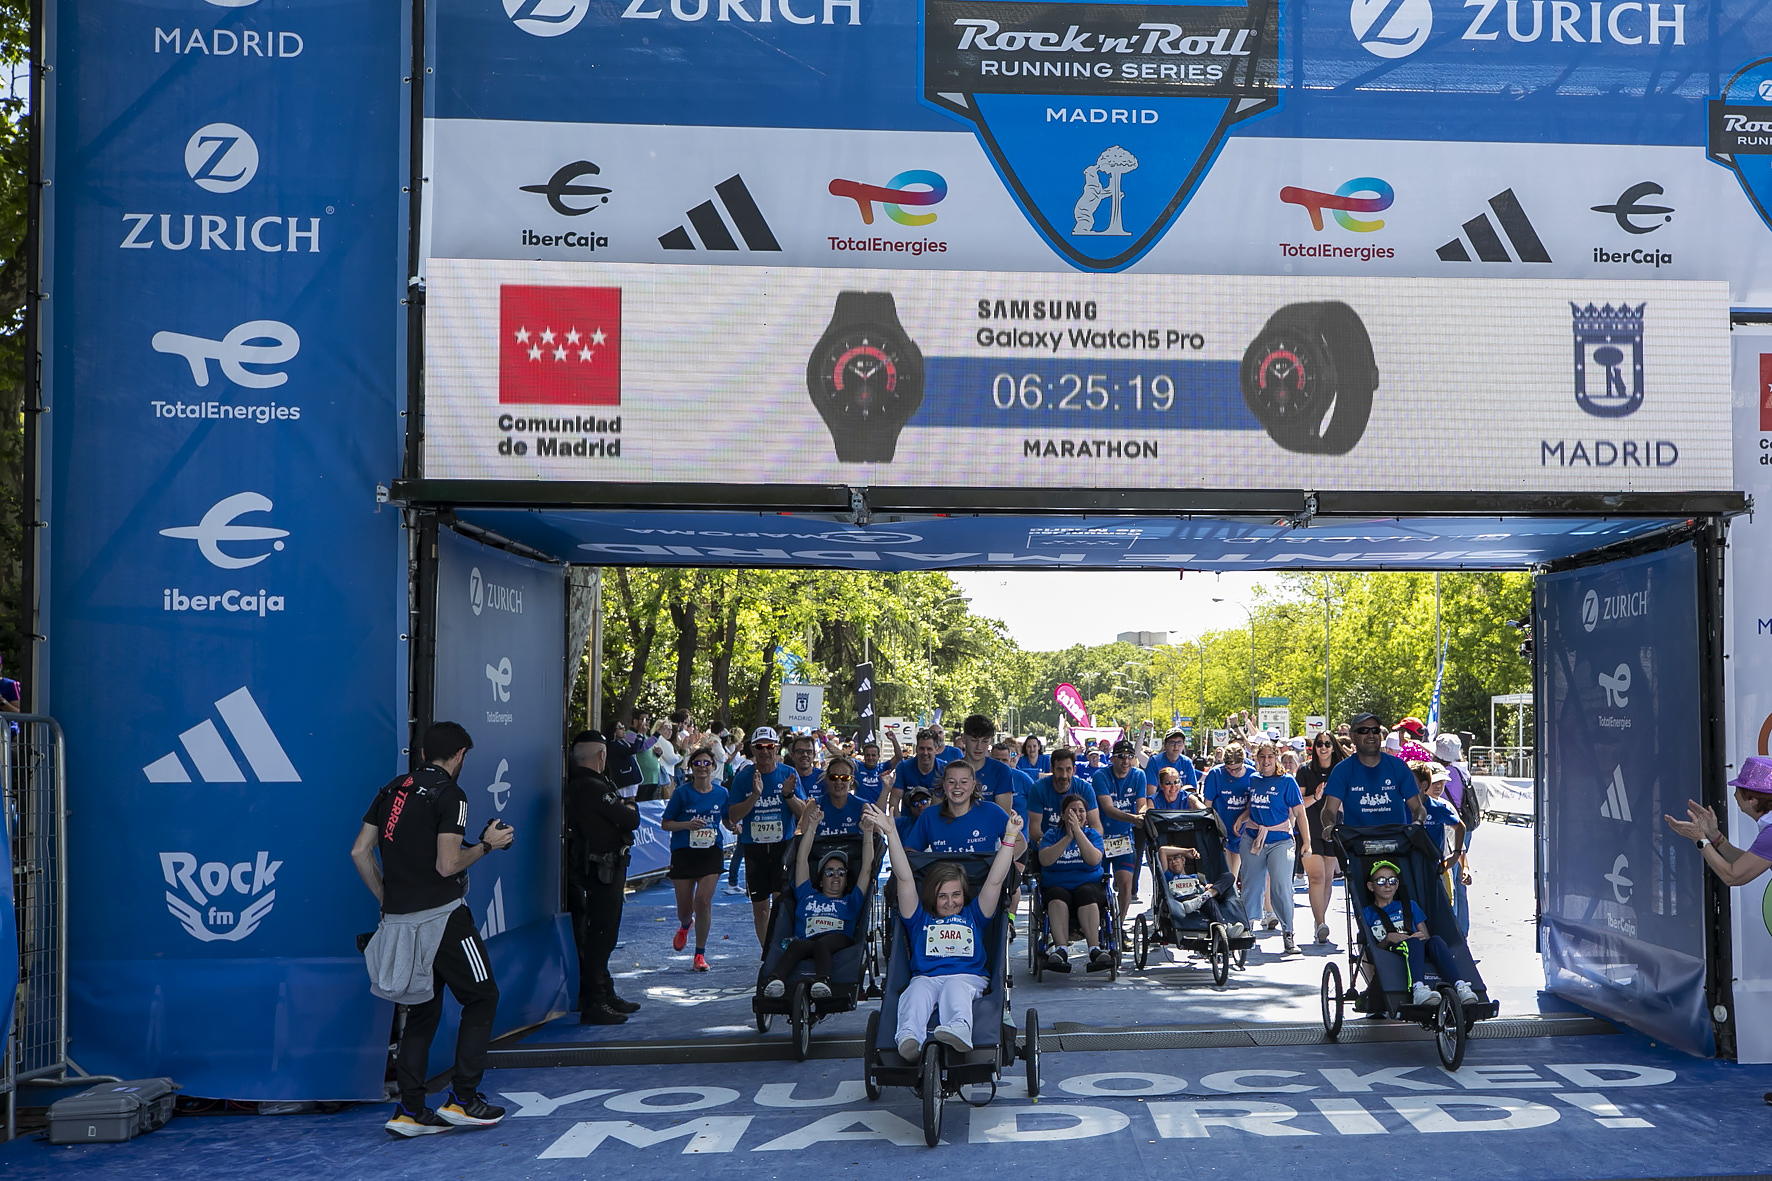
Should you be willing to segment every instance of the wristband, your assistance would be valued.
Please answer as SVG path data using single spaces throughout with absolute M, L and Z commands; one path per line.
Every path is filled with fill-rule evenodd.
M 1015 846 L 1015 842 L 1006 838 L 1002 838 L 999 843 L 1000 847 L 1013 849 Z
M 483 853 L 483 855 L 488 855 L 494 850 L 487 839 L 483 839 L 480 843 Z

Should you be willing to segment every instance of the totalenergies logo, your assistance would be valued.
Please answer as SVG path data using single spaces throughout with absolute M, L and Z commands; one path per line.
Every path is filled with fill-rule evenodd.
M 935 172 L 926 170 L 909 170 L 895 175 L 883 186 L 842 179 L 833 179 L 827 188 L 831 195 L 855 200 L 864 225 L 874 224 L 874 204 L 879 203 L 892 221 L 905 226 L 924 226 L 937 221 L 937 213 L 906 213 L 904 206 L 931 206 L 939 203 L 947 196 L 948 187 L 944 177 Z
M 1361 220 L 1351 215 L 1377 213 L 1389 208 L 1394 200 L 1394 190 L 1385 180 L 1374 177 L 1360 177 L 1348 181 L 1331 193 L 1289 186 L 1281 189 L 1278 197 L 1282 202 L 1300 206 L 1309 213 L 1314 230 L 1324 230 L 1323 212 L 1328 209 L 1342 228 L 1353 232 L 1368 233 L 1381 229 L 1385 223 L 1383 219 Z

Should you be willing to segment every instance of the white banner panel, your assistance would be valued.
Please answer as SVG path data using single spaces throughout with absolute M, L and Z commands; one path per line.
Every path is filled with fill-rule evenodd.
M 1068 272 L 1066 260 L 1042 243 L 972 133 L 560 123 L 509 120 L 433 120 L 428 253 L 439 257 Z M 1231 137 L 1175 224 L 1131 269 L 1151 273 L 1727 280 L 1736 306 L 1772 306 L 1772 243 L 1732 174 L 1693 146 L 1262 138 Z M 1135 170 L 1124 178 L 1125 202 L 1149 204 L 1157 195 Z M 725 240 L 711 243 L 702 230 L 724 225 Z M 919 204 L 889 204 L 894 190 Z
M 433 259 L 427 296 L 425 476 L 437 479 L 753 483 L 913 486 L 1542 491 L 1694 491 L 1730 489 L 1728 299 L 1725 284 L 1703 282 L 1162 276 L 667 266 Z
M 1772 752 L 1772 518 L 1763 510 L 1772 504 L 1772 332 L 1747 330 L 1734 336 L 1734 462 L 1737 487 L 1754 498 L 1761 511 L 1753 517 L 1737 517 L 1731 522 L 1726 566 L 1728 675 L 1726 687 L 1730 721 L 1730 777 L 1734 776 L 1747 756 Z M 1739 1061 L 1772 1063 L 1772 1030 L 1763 1018 L 1772 997 L 1772 876 L 1768 875 L 1736 891 L 1732 908 L 1735 978 L 1733 984 Z M 1731 804 L 1724 829 L 1737 848 L 1748 848 L 1757 834 L 1756 825 Z

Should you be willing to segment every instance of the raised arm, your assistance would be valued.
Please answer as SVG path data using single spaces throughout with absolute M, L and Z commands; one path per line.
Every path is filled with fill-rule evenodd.
M 888 845 L 892 871 L 892 879 L 896 889 L 899 912 L 903 918 L 910 919 L 916 914 L 919 904 L 914 878 L 911 873 L 908 857 L 892 820 L 873 805 L 864 805 L 862 826 L 884 836 Z
M 1008 825 L 1004 836 L 1000 841 L 988 874 L 980 889 L 976 900 L 981 914 L 987 919 L 993 916 L 1001 896 L 1002 890 L 1014 860 L 1022 831 L 1022 824 L 1019 814 L 1012 811 L 1009 815 Z
M 797 887 L 806 883 L 810 878 L 810 850 L 816 835 L 823 812 L 814 804 L 808 806 L 801 814 L 799 821 L 800 839 L 796 847 L 795 876 L 794 882 Z

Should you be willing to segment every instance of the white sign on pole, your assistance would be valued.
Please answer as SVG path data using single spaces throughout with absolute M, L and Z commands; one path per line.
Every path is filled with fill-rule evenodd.
M 1305 720 L 1305 736 L 1310 739 L 1327 729 L 1327 718 L 1321 715 L 1308 715 Z
M 889 748 L 890 744 L 884 737 L 889 734 L 895 736 L 907 754 L 914 753 L 914 746 L 917 727 L 911 720 L 900 717 L 887 717 L 880 720 L 883 741 Z
M 1213 747 L 1220 748 L 1228 744 L 1229 738 L 1229 731 L 1225 729 L 1216 729 L 1212 731 Z
M 788 684 L 781 687 L 780 705 L 777 722 L 783 727 L 804 727 L 817 728 L 821 723 L 825 690 L 823 686 L 796 684 Z
M 1262 730 L 1278 734 L 1280 738 L 1290 737 L 1290 706 L 1263 706 L 1258 709 L 1258 725 Z

